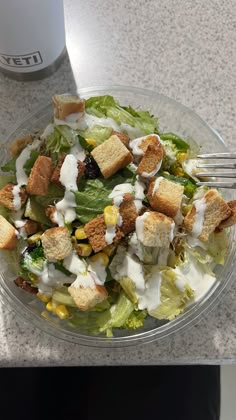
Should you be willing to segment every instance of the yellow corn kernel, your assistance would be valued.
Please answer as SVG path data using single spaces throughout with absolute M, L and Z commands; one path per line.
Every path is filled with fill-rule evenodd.
M 187 154 L 183 152 L 179 152 L 178 155 L 177 160 L 180 162 L 184 162 L 182 161 L 186 160 L 186 158 Z
M 41 236 L 44 233 L 41 231 L 39 232 L 38 232 L 29 237 L 28 236 L 28 240 L 27 238 L 29 244 L 32 244 L 38 242 L 40 240 Z
M 77 253 L 79 256 L 88 257 L 92 252 L 92 246 L 90 244 L 86 244 L 82 243 L 81 244 L 77 244 L 76 249 Z
M 95 262 L 96 261 L 100 259 L 102 260 L 102 264 L 105 266 L 107 266 L 109 262 L 109 258 L 107 254 L 103 252 L 100 252 L 96 254 L 91 257 L 91 261 Z
M 97 143 L 95 139 L 91 138 L 87 138 L 85 139 L 88 144 L 94 147 L 98 146 L 97 145 Z
M 47 303 L 49 302 L 51 298 L 50 297 L 38 292 L 37 295 L 37 296 L 42 302 Z
M 49 320 L 50 318 L 50 316 L 47 311 L 43 311 L 42 310 L 41 315 L 44 319 Z
M 87 236 L 85 232 L 83 227 L 78 227 L 75 232 L 75 236 L 77 240 L 82 240 L 87 238 Z
M 185 174 L 182 168 L 180 167 L 178 167 L 173 171 L 175 176 L 180 176 L 181 177 L 185 175 Z
M 56 306 L 55 312 L 57 316 L 61 319 L 65 319 L 69 317 L 69 313 L 65 305 L 61 304 L 60 304 Z
M 119 209 L 115 206 L 108 206 L 104 208 L 104 214 L 105 222 L 106 226 L 114 226 L 117 224 L 119 217 Z
M 111 256 L 114 252 L 116 248 L 117 247 L 113 244 L 109 244 L 111 245 L 107 245 L 103 250 L 103 251 L 107 256 Z
M 52 301 L 51 299 L 46 305 L 46 309 L 50 312 L 55 312 L 55 306 Z

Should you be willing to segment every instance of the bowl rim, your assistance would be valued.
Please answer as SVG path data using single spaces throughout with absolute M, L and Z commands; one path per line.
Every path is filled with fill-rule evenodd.
M 18 299 L 5 284 L 1 272 L 0 275 L 0 294 L 1 300 L 4 305 L 7 301 L 10 306 L 23 321 L 30 322 L 30 325 L 37 326 L 40 330 L 53 337 L 65 341 L 84 346 L 106 348 L 117 347 L 125 347 L 140 344 L 146 344 L 163 338 L 185 329 L 197 322 L 198 318 L 210 312 L 217 303 L 219 295 L 223 296 L 227 288 L 231 283 L 233 279 L 233 270 L 224 282 L 216 281 L 211 289 L 211 294 L 207 299 L 204 297 L 187 311 L 183 313 L 173 320 L 163 325 L 153 329 L 128 336 L 120 337 L 111 337 L 93 336 L 66 330 L 62 327 L 56 329 L 55 324 L 48 322 Z M 223 139 L 220 134 L 198 115 L 195 111 L 172 98 L 157 91 L 133 86 L 106 84 L 108 85 L 98 85 L 80 88 L 75 91 L 80 95 L 88 95 L 94 92 L 102 92 L 106 91 L 135 93 L 149 97 L 160 98 L 166 102 L 170 102 L 176 106 L 194 117 L 213 134 L 217 142 L 222 144 L 226 152 L 228 150 Z M 51 101 L 41 103 L 36 107 L 22 120 L 14 125 L 7 135 L 3 144 L 7 144 L 16 131 L 21 129 L 30 119 L 51 105 Z M 215 293 L 217 289 L 219 293 Z

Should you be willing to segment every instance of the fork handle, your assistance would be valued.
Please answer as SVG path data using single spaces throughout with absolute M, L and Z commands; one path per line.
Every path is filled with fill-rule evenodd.
M 217 159 L 236 159 L 236 152 L 227 152 L 223 153 L 215 153 L 203 154 L 196 156 L 199 158 L 206 159 L 210 158 Z

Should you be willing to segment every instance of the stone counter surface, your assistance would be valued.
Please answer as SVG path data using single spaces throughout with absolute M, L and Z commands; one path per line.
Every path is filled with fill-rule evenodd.
M 65 0 L 65 12 L 68 55 L 56 73 L 46 79 L 35 82 L 17 82 L 0 75 L 0 133 L 1 139 L 33 110 L 51 99 L 52 94 L 74 91 L 78 88 L 106 84 L 116 84 L 148 88 L 172 97 L 195 111 L 222 135 L 230 150 L 236 150 L 235 139 L 236 79 L 235 75 L 236 59 L 236 4 L 234 0 L 210 0 L 206 1 L 182 0 L 132 0 L 128 2 L 124 0 L 89 0 L 85 2 L 73 0 Z M 204 316 L 191 328 L 150 344 L 120 349 L 103 349 L 89 348 L 57 340 L 34 328 L 17 317 L 16 313 L 4 304 L 0 304 L 0 366 L 121 365 L 208 363 L 230 364 L 236 361 L 236 286 L 233 285 L 211 312 Z

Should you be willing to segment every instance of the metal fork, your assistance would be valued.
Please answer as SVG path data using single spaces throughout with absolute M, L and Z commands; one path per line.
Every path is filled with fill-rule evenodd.
M 215 171 L 215 169 L 236 169 L 236 163 L 223 163 L 205 163 L 201 164 L 201 163 L 196 166 L 198 168 L 203 168 L 214 169 L 213 171 L 198 173 L 195 175 L 200 178 L 208 177 L 232 178 L 232 181 L 225 182 L 211 181 L 213 180 L 201 181 L 197 182 L 197 186 L 202 186 L 200 185 L 212 187 L 223 188 L 236 189 L 236 171 L 228 172 L 219 172 Z M 236 159 L 236 152 L 233 153 L 227 152 L 223 153 L 216 153 L 202 154 L 197 156 L 197 158 L 202 159 Z

